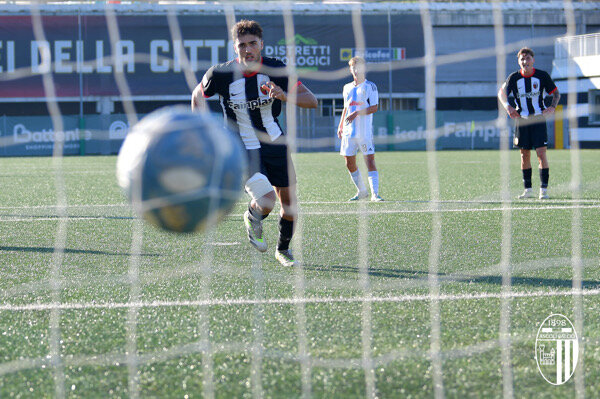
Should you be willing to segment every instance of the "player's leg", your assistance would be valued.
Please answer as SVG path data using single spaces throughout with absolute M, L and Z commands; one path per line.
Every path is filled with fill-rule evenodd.
M 251 198 L 248 209 L 244 214 L 244 222 L 250 243 L 261 252 L 267 251 L 267 244 L 263 237 L 262 228 L 262 220 L 267 217 L 272 210 L 275 204 L 276 196 L 272 185 L 262 171 L 261 164 L 260 154 L 258 150 L 248 150 L 249 178 L 245 185 L 245 189 Z
M 374 145 L 371 137 L 369 137 L 364 140 L 360 143 L 360 148 L 363 153 L 368 172 L 368 179 L 371 191 L 371 201 L 379 202 L 384 200 L 379 196 L 379 173 L 376 166 L 375 162 L 374 149 Z
M 532 187 L 531 148 L 531 141 L 528 126 L 523 126 L 519 122 L 517 128 L 519 132 L 519 141 L 518 145 L 520 148 L 522 177 L 524 186 L 524 192 L 517 197 L 520 199 L 529 198 L 533 197 Z
M 295 260 L 289 247 L 293 236 L 295 223 L 297 216 L 296 205 L 297 199 L 295 186 L 290 186 L 286 187 L 274 187 L 281 204 L 280 218 L 279 221 L 279 236 L 275 255 L 277 260 L 284 266 L 294 266 Z
M 521 165 L 522 177 L 524 188 L 524 192 L 517 197 L 520 199 L 529 198 L 533 198 L 532 185 L 532 170 L 530 160 L 531 154 L 529 149 L 523 149 L 523 147 L 520 151 L 521 159 Z
M 549 197 L 547 190 L 549 179 L 549 166 L 547 156 L 547 132 L 545 120 L 543 122 L 536 125 L 535 128 L 535 141 L 534 143 L 539 164 L 539 171 L 541 186 L 540 188 L 539 199 L 548 199 Z
M 344 156 L 346 167 L 354 184 L 357 189 L 357 193 L 354 197 L 350 198 L 350 202 L 368 197 L 368 193 L 360 172 L 356 164 L 357 143 L 347 135 L 343 135 L 341 140 L 340 155 Z
M 291 160 L 285 155 L 263 157 L 263 164 L 276 193 L 281 205 L 279 224 L 279 236 L 275 253 L 276 259 L 284 266 L 290 267 L 294 265 L 295 261 L 289 246 L 293 236 L 295 223 L 297 216 L 296 178 L 294 168 Z
M 531 160 L 530 150 L 521 148 L 520 150 L 521 160 L 521 170 L 530 169 L 531 169 L 531 163 L 530 158 Z
M 364 183 L 361 173 L 356 164 L 356 155 L 352 155 L 350 156 L 344 156 L 347 169 L 354 184 L 357 189 L 357 193 L 354 197 L 350 198 L 350 201 L 358 200 L 367 197 L 368 193 L 367 189 Z
M 539 196 L 539 199 L 548 199 L 549 197 L 547 190 L 549 179 L 549 167 L 547 157 L 547 150 L 546 152 L 547 147 L 540 147 L 535 149 L 538 157 L 539 163 L 539 171 L 541 184 Z
M 541 170 L 542 169 L 549 168 L 549 166 L 547 156 L 547 147 L 546 146 L 542 147 L 536 148 L 536 153 L 538 157 L 539 165 L 539 169 Z
M 350 155 L 352 156 L 344 156 L 345 162 L 345 164 L 349 172 L 351 173 L 355 172 L 358 168 L 356 164 L 356 156 L 354 155 Z
M 252 197 L 248 209 L 244 214 L 244 221 L 249 241 L 255 248 L 261 252 L 267 251 L 267 243 L 263 236 L 262 225 L 262 220 L 267 217 L 272 210 L 274 206 L 276 198 L 273 188 L 266 176 L 260 173 L 256 173 L 248 179 L 246 183 L 245 190 Z
M 251 198 L 248 208 L 249 213 L 257 220 L 262 220 L 266 218 L 274 208 L 276 198 L 276 194 L 266 176 L 261 174 L 257 174 L 249 179 L 246 184 L 246 191 L 250 194 Z

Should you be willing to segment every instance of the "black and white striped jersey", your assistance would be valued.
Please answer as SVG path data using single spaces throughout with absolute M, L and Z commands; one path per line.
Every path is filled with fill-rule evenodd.
M 553 93 L 558 89 L 547 72 L 535 68 L 532 75 L 524 76 L 520 70 L 513 73 L 506 79 L 506 92 L 507 96 L 513 95 L 515 99 L 517 112 L 524 118 L 534 115 L 541 115 L 543 110 L 546 108 L 543 101 L 544 97 L 544 92 L 549 95 Z
M 200 84 L 203 96 L 209 98 L 216 94 L 220 96 L 220 103 L 229 128 L 234 131 L 238 132 L 247 150 L 261 148 L 261 143 L 267 143 L 274 141 L 284 133 L 277 119 L 281 112 L 282 105 L 280 100 L 270 98 L 267 93 L 261 92 L 261 86 L 271 80 L 285 91 L 288 91 L 288 77 L 281 73 L 274 74 L 271 68 L 285 68 L 285 64 L 278 59 L 267 57 L 262 57 L 261 61 L 263 68 L 251 74 L 244 74 L 237 59 L 211 67 L 204 76 Z

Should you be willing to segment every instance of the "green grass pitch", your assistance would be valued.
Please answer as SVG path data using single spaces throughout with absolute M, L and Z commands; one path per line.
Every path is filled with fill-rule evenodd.
M 355 192 L 340 156 L 332 153 L 296 154 L 300 216 L 293 247 L 304 269 L 284 269 L 273 259 L 278 219 L 272 215 L 264 222 L 269 251 L 261 255 L 248 244 L 242 224 L 243 200 L 211 235 L 171 235 L 144 224 L 141 243 L 133 240 L 137 224 L 115 181 L 115 157 L 67 157 L 62 160 L 62 181 L 52 172 L 57 164 L 50 158 L 0 158 L 0 397 L 178 397 L 299 397 L 304 393 L 318 398 L 363 397 L 373 390 L 378 397 L 434 397 L 434 371 L 430 354 L 432 330 L 429 276 L 435 208 L 441 224 L 438 268 L 441 363 L 443 391 L 447 398 L 490 398 L 503 396 L 501 349 L 499 338 L 502 297 L 501 246 L 509 242 L 512 279 L 510 306 L 511 366 L 514 397 L 563 398 L 576 396 L 574 377 L 561 387 L 548 384 L 539 373 L 533 356 L 538 325 L 551 313 L 561 313 L 575 323 L 574 299 L 572 295 L 573 259 L 582 261 L 584 331 L 576 331 L 583 339 L 577 371 L 583 378 L 586 397 L 595 397 L 600 389 L 600 233 L 600 152 L 581 150 L 580 199 L 574 199 L 571 183 L 572 151 L 550 151 L 550 200 L 501 202 L 501 168 L 509 169 L 511 199 L 522 190 L 517 151 L 511 151 L 509 165 L 501 165 L 498 151 L 437 152 L 440 202 L 432 205 L 426 152 L 382 152 L 375 155 L 381 178 L 382 203 L 346 203 Z M 67 220 L 61 219 L 56 184 L 64 186 Z M 510 216 L 510 233 L 503 238 L 503 219 Z M 53 251 L 64 240 L 64 254 Z M 540 185 L 534 166 L 534 190 Z M 140 244 L 141 256 L 132 256 Z

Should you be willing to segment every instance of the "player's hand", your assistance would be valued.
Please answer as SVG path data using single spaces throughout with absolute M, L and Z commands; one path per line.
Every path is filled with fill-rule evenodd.
M 347 124 L 351 123 L 358 115 L 358 111 L 354 111 L 347 116 L 345 121 L 346 123 Z
M 337 130 L 337 137 L 341 139 L 342 137 L 343 129 L 338 128 L 340 129 Z
M 270 98 L 274 98 L 279 100 L 282 101 L 287 101 L 287 96 L 284 90 L 273 82 L 269 81 L 261 86 L 261 90 L 263 94 L 267 94 Z
M 555 111 L 555 107 L 551 106 L 542 111 L 542 114 L 545 115 L 553 115 Z
M 512 106 L 508 105 L 506 110 L 510 117 L 510 118 L 515 119 L 521 118 L 520 117 L 520 115 Z

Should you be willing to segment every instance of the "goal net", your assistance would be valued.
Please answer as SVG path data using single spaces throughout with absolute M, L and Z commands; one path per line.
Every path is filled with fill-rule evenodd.
M 599 305 L 599 158 L 592 148 L 597 142 L 599 41 L 600 7 L 595 2 L 562 1 L 550 2 L 245 2 L 1 2 L 0 7 L 1 177 L 0 234 L 0 397 L 335 397 L 592 396 L 598 389 L 596 309 Z M 179 235 L 158 230 L 139 219 L 116 185 L 115 156 L 129 129 L 144 116 L 165 105 L 190 104 L 191 95 L 209 67 L 236 58 L 229 31 L 239 19 L 256 19 L 264 30 L 262 55 L 285 61 L 291 102 L 295 102 L 295 82 L 302 82 L 320 102 L 314 111 L 286 105 L 279 117 L 298 178 L 295 205 L 298 217 L 291 247 L 298 262 L 293 268 L 283 268 L 272 255 L 278 238 L 278 205 L 262 225 L 270 249 L 262 255 L 248 244 L 242 216 L 250 199 L 245 195 L 225 220 L 201 234 Z M 536 50 L 535 67 L 551 74 L 563 98 L 548 119 L 550 177 L 548 200 L 516 200 L 522 189 L 521 155 L 513 146 L 514 123 L 497 103 L 496 94 L 510 73 L 519 70 L 516 53 L 525 46 Z M 376 164 L 383 202 L 346 200 L 356 191 L 340 152 L 337 130 L 344 110 L 343 85 L 354 81 L 347 62 L 356 55 L 366 59 L 367 78 L 378 88 L 378 108 L 372 121 Z M 373 176 L 365 156 L 355 157 L 367 187 Z M 207 108 L 222 119 L 221 98 L 206 99 Z M 537 152 L 532 149 L 530 164 L 537 170 Z

